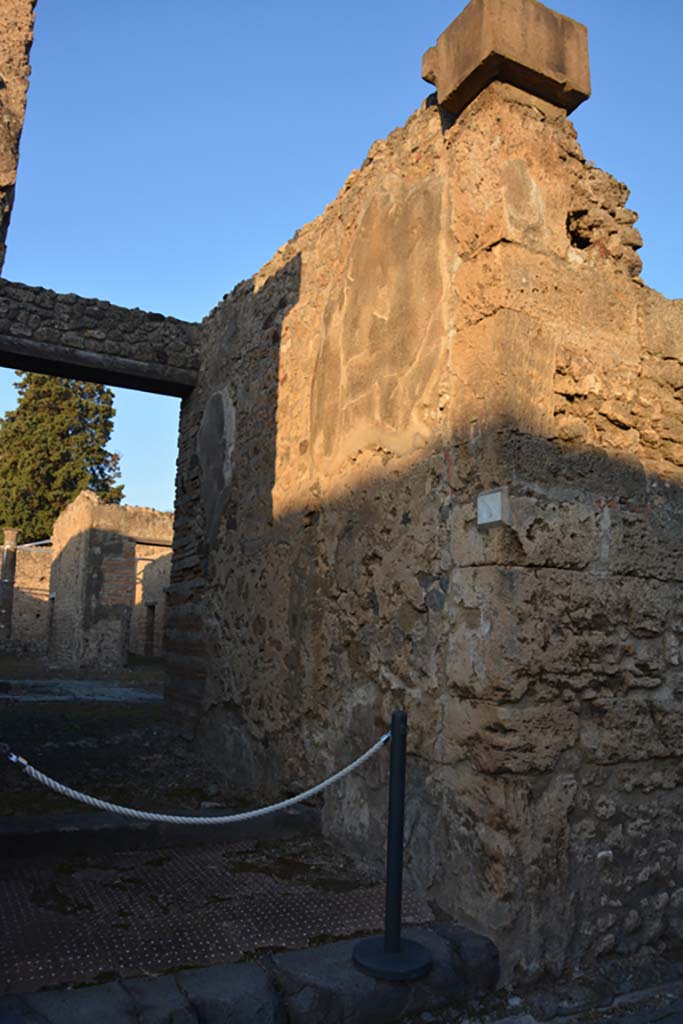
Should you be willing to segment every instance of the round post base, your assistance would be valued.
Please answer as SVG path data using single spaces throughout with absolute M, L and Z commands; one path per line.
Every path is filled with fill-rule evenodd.
M 428 949 L 419 943 L 405 938 L 401 939 L 399 953 L 392 953 L 385 951 L 384 936 L 377 936 L 359 941 L 354 947 L 352 958 L 354 965 L 364 973 L 378 979 L 393 981 L 410 981 L 419 979 L 429 972 L 433 964 L 432 957 Z

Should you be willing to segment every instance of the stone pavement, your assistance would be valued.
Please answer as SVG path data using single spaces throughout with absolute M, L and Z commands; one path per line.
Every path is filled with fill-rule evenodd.
M 543 1018 L 521 1011 L 521 998 L 490 993 L 497 979 L 497 959 L 493 945 L 461 928 L 411 929 L 406 933 L 430 947 L 436 965 L 428 979 L 413 984 L 380 983 L 357 972 L 350 962 L 354 940 L 324 945 L 315 949 L 268 955 L 255 962 L 216 966 L 153 977 L 125 979 L 90 987 L 55 990 L 0 998 L 0 1024 L 136 1024 L 358 1024 L 389 1024 L 403 1020 L 407 1024 L 537 1024 L 551 1020 L 556 1024 L 683 1024 L 683 985 L 678 983 L 619 999 L 610 1008 Z M 500 1016 L 504 1005 L 515 1012 Z
M 549 1020 L 579 1024 L 683 1024 L 683 979 L 662 984 L 637 997 L 622 994 L 634 975 L 613 977 L 611 987 L 578 982 L 518 995 L 496 990 L 499 972 L 496 948 L 489 941 L 456 926 L 433 921 L 430 907 L 407 891 L 405 921 L 428 923 L 406 931 L 430 947 L 436 967 L 425 981 L 408 985 L 377 982 L 356 971 L 350 957 L 358 935 L 379 931 L 383 920 L 383 890 L 377 870 L 353 863 L 314 831 L 315 819 L 305 815 L 295 821 L 267 825 L 273 830 L 183 846 L 150 847 L 150 838 L 130 830 L 127 849 L 113 850 L 108 838 L 96 843 L 90 830 L 80 832 L 82 848 L 56 847 L 51 853 L 0 858 L 0 990 L 0 1024 L 211 1024 L 224 1021 L 269 1024 L 382 1024 L 402 1020 L 409 1024 L 544 1024 Z M 644 984 L 651 984 L 658 971 L 676 971 L 676 964 L 636 965 Z
M 221 1022 L 380 1024 L 420 1013 L 449 1012 L 495 987 L 499 974 L 497 951 L 490 941 L 457 927 L 433 922 L 431 908 L 407 887 L 403 900 L 407 933 L 430 947 L 435 966 L 425 981 L 409 985 L 379 982 L 360 973 L 351 962 L 357 936 L 379 932 L 383 923 L 384 899 L 381 867 L 355 864 L 315 831 L 317 816 L 302 808 L 286 819 L 249 823 L 254 833 L 178 846 L 150 847 L 150 835 L 128 830 L 128 849 L 111 849 L 91 827 L 64 832 L 81 843 L 74 847 L 38 825 L 24 836 L 5 835 L 16 855 L 0 857 L 0 992 L 0 1024 L 211 1024 Z M 36 851 L 36 841 L 55 845 L 49 853 Z M 83 820 L 78 814 L 63 819 L 77 825 Z M 410 929 L 410 923 L 428 922 L 428 927 Z
M 254 962 L 179 971 L 171 975 L 120 980 L 93 987 L 38 992 L 0 998 L 0 1024 L 124 1024 L 327 1024 L 386 1024 L 419 1014 L 421 1019 L 437 1019 L 434 1013 L 459 1006 L 496 983 L 498 970 L 497 955 L 492 944 L 462 929 L 411 929 L 406 934 L 428 946 L 435 964 L 427 979 L 409 984 L 379 982 L 362 974 L 352 965 L 351 956 L 355 940 L 323 945 L 315 949 L 273 954 Z

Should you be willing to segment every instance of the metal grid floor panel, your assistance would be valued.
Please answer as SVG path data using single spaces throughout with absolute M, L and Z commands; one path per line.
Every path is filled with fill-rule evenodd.
M 4 992 L 30 991 L 49 986 L 165 972 L 175 969 L 250 958 L 271 949 L 300 948 L 323 941 L 382 929 L 384 887 L 340 856 L 319 838 L 313 842 L 294 841 L 276 849 L 264 849 L 254 844 L 214 844 L 200 847 L 123 853 L 64 861 L 46 858 L 3 864 L 0 885 L 0 983 Z M 424 923 L 432 918 L 427 904 L 407 891 L 404 902 L 405 923 Z

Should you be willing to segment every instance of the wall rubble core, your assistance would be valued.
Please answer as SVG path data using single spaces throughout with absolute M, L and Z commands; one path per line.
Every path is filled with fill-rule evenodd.
M 396 706 L 410 713 L 412 755 L 407 857 L 410 870 L 438 904 L 498 942 L 508 971 L 536 977 L 615 957 L 676 950 L 683 944 L 683 865 L 680 860 L 683 711 L 683 302 L 666 300 L 641 283 L 636 215 L 626 208 L 628 189 L 585 161 L 563 104 L 493 79 L 453 115 L 430 97 L 403 127 L 377 143 L 321 216 L 300 230 L 252 280 L 242 283 L 193 331 L 197 382 L 182 404 L 168 632 L 172 701 L 179 717 L 193 715 L 203 750 L 225 769 L 225 783 L 265 798 L 310 784 L 373 742 Z M 326 829 L 344 843 L 381 853 L 385 797 L 384 766 L 376 761 L 325 800 Z M 510 514 L 485 530 L 477 524 L 477 497 L 504 488 Z M 546 10 L 533 0 L 514 0 L 525 18 Z

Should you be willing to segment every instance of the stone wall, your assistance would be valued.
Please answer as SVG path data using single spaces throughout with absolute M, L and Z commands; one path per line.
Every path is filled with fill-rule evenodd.
M 33 14 L 36 0 L 4 0 L 0 19 L 0 272 L 4 262 L 6 247 L 5 243 L 14 197 L 20 138 L 23 125 L 30 69 L 29 54 L 33 37 Z
M 179 396 L 187 394 L 194 384 L 197 360 L 194 325 L 155 313 L 123 308 L 101 300 L 85 298 L 72 294 L 63 295 L 49 290 L 0 279 L 0 357 L 5 365 L 20 369 L 33 370 Z
M 61 514 L 54 526 L 51 591 L 54 596 L 49 647 L 50 664 L 56 667 L 89 668 L 113 670 L 125 666 L 130 652 L 160 654 L 164 618 L 165 588 L 168 583 L 174 516 L 156 510 L 102 503 L 91 492 L 82 492 Z M 147 652 L 140 634 L 140 620 L 145 620 L 145 604 L 157 605 L 159 622 L 155 627 L 153 649 Z M 149 569 L 155 559 L 156 569 Z M 137 610 L 138 600 L 144 605 Z
M 55 595 L 52 608 L 48 652 L 51 663 L 56 666 L 80 665 L 83 655 L 82 625 L 85 585 L 85 563 L 91 518 L 89 504 L 80 501 L 70 503 L 57 519 L 53 528 L 52 541 L 51 593 Z
M 683 884 L 680 849 L 683 528 L 683 303 L 664 300 L 639 281 L 638 236 L 624 186 L 585 161 L 565 112 L 589 94 L 584 33 L 532 0 L 475 0 L 463 22 L 479 48 L 464 45 L 452 26 L 426 57 L 426 74 L 439 90 L 403 127 L 376 144 L 321 217 L 301 229 L 254 278 L 238 286 L 198 327 L 7 282 L 0 284 L 0 352 L 8 364 L 182 394 L 174 547 L 167 634 L 173 675 L 167 696 L 189 730 L 192 711 L 203 753 L 222 769 L 226 785 L 267 799 L 318 780 L 377 739 L 394 707 L 406 707 L 411 722 L 407 862 L 415 878 L 446 911 L 490 934 L 502 948 L 505 970 L 535 977 L 613 956 L 672 950 L 683 940 Z M 107 657 L 122 649 L 122 610 L 135 590 L 136 546 L 161 540 L 113 524 L 111 506 L 102 506 L 103 521 L 58 537 L 52 591 L 68 584 L 74 600 L 62 606 L 58 656 Z M 382 857 L 387 762 L 379 758 L 325 797 L 325 829 L 366 856 Z M 482 499 L 493 491 L 500 509 L 485 526 Z
M 129 648 L 129 652 L 144 657 L 161 657 L 164 652 L 164 631 L 166 615 L 166 594 L 170 581 L 171 545 L 158 546 L 143 544 L 135 544 L 134 550 L 135 564 L 135 591 L 132 612 Z
M 507 967 L 531 974 L 681 941 L 682 891 L 675 844 L 680 838 L 682 493 L 679 449 L 683 311 L 639 282 L 638 238 L 623 186 L 585 162 L 565 112 L 512 86 L 494 82 L 455 120 L 430 101 L 401 128 L 376 145 L 321 217 L 301 230 L 254 279 L 241 285 L 202 323 L 199 384 L 183 406 L 170 627 L 176 658 L 175 699 L 200 702 L 200 736 L 226 772 L 226 781 L 268 796 L 302 788 L 357 754 L 383 730 L 393 707 L 406 707 L 412 723 L 408 866 L 436 900 L 463 921 L 488 931 L 504 950 Z M 344 841 L 381 856 L 386 768 L 378 762 L 325 798 L 326 828 Z M 503 490 L 504 521 L 485 529 L 477 524 L 477 497 L 496 487 Z M 182 645 L 190 623 L 196 629 L 191 650 Z
M 52 554 L 50 545 L 36 547 L 18 547 L 16 553 L 11 631 L 11 649 L 26 654 L 44 656 L 47 652 L 50 611 L 50 571 Z

